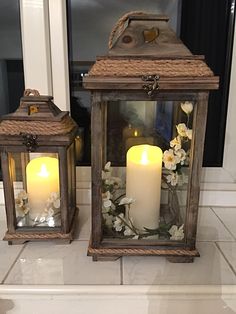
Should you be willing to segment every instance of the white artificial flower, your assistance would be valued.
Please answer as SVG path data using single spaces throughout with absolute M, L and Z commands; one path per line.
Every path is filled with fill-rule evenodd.
M 135 233 L 127 226 L 125 226 L 124 235 L 127 236 L 135 235 Z
M 182 166 L 184 164 L 186 157 L 186 153 L 184 149 L 179 149 L 179 150 L 175 152 L 176 156 L 178 156 L 179 160 Z
M 186 134 L 189 140 L 192 140 L 192 129 L 187 129 Z
M 105 181 L 106 186 L 107 185 L 120 186 L 121 182 L 121 179 L 116 177 L 110 177 L 112 176 L 108 177 L 107 177 Z
M 111 170 L 111 162 L 107 162 L 105 166 L 104 165 L 104 170 L 110 172 Z
M 24 217 L 25 215 L 24 209 L 22 207 L 18 206 L 16 206 L 16 210 L 19 217 Z
M 110 200 L 112 197 L 110 191 L 105 191 L 107 192 L 103 193 L 102 197 L 104 201 L 105 200 Z
M 172 172 L 172 173 L 166 176 L 167 182 L 171 184 L 172 186 L 176 186 L 178 184 L 179 178 L 178 174 L 176 172 Z
M 175 170 L 176 168 L 176 163 L 177 165 L 180 161 L 179 157 L 175 155 L 173 150 L 171 149 L 167 150 L 166 150 L 163 155 L 163 160 L 165 168 L 169 170 Z
M 17 198 L 16 200 L 15 198 L 15 202 L 16 206 L 21 208 L 22 206 L 23 208 L 24 203 L 22 199 L 21 198 Z
M 48 208 L 51 208 L 52 206 L 57 209 L 60 208 L 60 200 L 59 193 L 55 192 L 51 192 L 49 196 L 49 198 L 48 198 L 46 203 Z
M 107 226 L 107 227 L 111 228 L 113 225 L 113 216 L 108 214 L 109 213 L 103 213 L 103 217 L 105 221 L 105 223 Z
M 187 137 L 187 133 L 186 133 L 188 129 L 185 123 L 181 123 L 176 126 L 178 134 L 179 135 L 182 137 Z
M 49 204 L 49 205 L 55 201 L 58 197 L 58 194 L 56 192 L 52 192 L 49 194 L 49 198 L 47 200 L 47 204 Z
M 168 230 L 170 231 L 168 231 L 171 236 L 170 239 L 171 240 L 179 241 L 184 239 L 184 229 L 183 231 L 184 226 L 185 225 L 183 225 L 178 228 L 178 226 L 174 225 Z
M 60 199 L 58 199 L 60 198 L 56 199 L 53 203 L 54 208 L 59 209 L 60 207 Z
M 187 101 L 183 103 L 181 103 L 181 108 L 188 116 L 193 110 L 193 104 L 191 102 Z
M 50 217 L 47 222 L 48 226 L 51 227 L 55 227 L 55 221 L 53 217 Z
M 106 180 L 110 178 L 111 174 L 112 173 L 108 172 L 102 170 L 102 180 Z
M 132 198 L 125 197 L 121 199 L 119 203 L 119 205 L 129 205 L 135 202 L 136 201 Z
M 136 236 L 132 237 L 132 239 L 137 240 L 139 239 L 139 235 L 134 235 Z
M 18 193 L 17 198 L 18 198 L 22 200 L 27 200 L 28 199 L 28 195 L 25 190 L 22 190 Z
M 58 193 L 56 192 L 51 192 L 50 195 L 50 199 L 52 199 L 54 201 L 58 199 L 59 197 Z
M 114 188 L 118 189 L 119 188 L 122 186 L 122 180 L 118 177 L 112 177 Z
M 173 149 L 177 150 L 181 149 L 181 140 L 180 136 L 178 136 L 171 141 L 170 142 L 170 147 L 175 148 Z
M 115 230 L 119 232 L 123 230 L 122 229 L 124 225 L 123 221 L 121 220 L 124 219 L 124 214 L 119 214 L 119 215 L 115 217 L 115 221 L 113 222 L 113 226 L 115 229 Z
M 110 208 L 112 204 L 111 200 L 104 200 L 103 203 L 104 208 L 106 209 Z
M 104 193 L 103 194 L 103 210 L 104 208 L 106 212 L 109 211 L 110 207 L 112 206 L 111 197 L 112 197 L 110 192 L 108 191 Z

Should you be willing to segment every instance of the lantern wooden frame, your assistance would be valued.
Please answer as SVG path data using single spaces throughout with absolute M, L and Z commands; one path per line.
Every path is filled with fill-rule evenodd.
M 92 231 L 88 254 L 92 256 L 94 260 L 115 259 L 123 255 L 151 255 L 166 256 L 170 262 L 192 262 L 199 254 L 195 246 L 196 242 L 197 223 L 200 186 L 200 173 L 202 163 L 209 91 L 218 88 L 219 78 L 215 76 L 205 63 L 203 56 L 194 56 L 174 35 L 167 25 L 168 17 L 140 14 L 127 15 L 118 22 L 110 39 L 109 56 L 100 57 L 84 79 L 84 87 L 92 92 Z M 106 116 L 107 101 L 130 100 L 134 101 L 145 100 L 159 100 L 194 101 L 196 104 L 193 121 L 193 134 L 191 150 L 190 170 L 187 199 L 187 204 L 185 224 L 185 240 L 182 244 L 169 241 L 156 242 L 151 245 L 149 241 L 141 240 L 123 240 L 116 239 L 102 240 L 102 218 L 101 214 L 102 202 L 102 180 L 101 175 L 105 159 L 106 127 Z M 157 45 L 137 42 L 130 44 L 131 37 L 140 36 L 141 23 L 145 32 L 152 24 L 165 34 L 156 40 Z M 126 27 L 121 27 L 121 21 L 126 22 Z M 134 25 L 138 25 L 137 30 Z
M 75 227 L 78 210 L 76 207 L 75 182 L 75 164 L 74 141 L 77 130 L 77 126 L 73 120 L 69 117 L 68 112 L 61 112 L 52 101 L 52 96 L 40 96 L 38 92 L 33 90 L 26 90 L 24 96 L 21 100 L 20 106 L 15 113 L 4 116 L 0 124 L 0 143 L 1 159 L 7 223 L 8 230 L 5 235 L 4 239 L 10 244 L 21 243 L 26 241 L 49 240 L 59 240 L 66 243 L 72 240 Z M 13 182 L 10 171 L 9 158 L 9 153 L 25 153 L 26 155 L 31 152 L 38 153 L 56 153 L 59 160 L 60 205 L 61 219 L 61 227 L 25 227 L 21 228 L 17 227 Z M 30 113 L 31 109 L 34 113 Z

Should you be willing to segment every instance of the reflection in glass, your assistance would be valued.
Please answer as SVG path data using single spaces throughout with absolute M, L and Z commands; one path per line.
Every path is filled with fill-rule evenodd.
M 59 162 L 57 154 L 39 153 L 9 153 L 10 167 L 10 173 L 12 178 L 14 191 L 16 218 L 17 227 L 58 227 L 61 225 L 60 210 L 60 193 L 59 170 Z
M 117 101 L 107 103 L 107 145 L 106 149 L 107 159 L 102 175 L 103 188 L 102 195 L 103 233 L 105 238 L 122 238 L 127 240 L 134 239 L 173 241 L 184 241 L 184 226 L 186 214 L 188 180 L 194 104 L 188 101 L 170 101 L 166 102 L 160 101 Z

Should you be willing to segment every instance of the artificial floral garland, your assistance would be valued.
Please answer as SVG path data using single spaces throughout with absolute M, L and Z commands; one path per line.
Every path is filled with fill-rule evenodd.
M 28 195 L 25 190 L 21 190 L 17 195 L 15 200 L 15 204 L 17 215 L 18 213 L 17 221 L 17 225 L 20 227 L 24 225 L 23 223 L 23 219 L 26 219 L 27 223 L 26 224 L 34 227 L 44 225 L 42 226 L 46 225 L 50 227 L 55 227 L 55 221 L 56 217 L 58 219 L 60 215 L 60 197 L 58 193 L 56 192 L 51 192 L 48 199 L 46 200 L 45 207 L 42 211 L 39 216 L 34 219 L 35 220 L 30 219 L 30 209 L 28 199 Z

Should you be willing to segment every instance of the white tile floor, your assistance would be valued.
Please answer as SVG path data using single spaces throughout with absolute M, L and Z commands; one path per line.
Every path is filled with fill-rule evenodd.
M 88 285 L 92 284 L 105 285 L 176 285 L 236 285 L 236 224 L 236 208 L 209 208 L 205 207 L 200 209 L 197 246 L 201 254 L 201 258 L 196 258 L 194 264 L 172 264 L 161 257 L 126 257 L 114 262 L 92 262 L 91 257 L 87 257 L 86 253 L 90 232 L 90 206 L 80 206 L 79 225 L 75 241 L 68 245 L 60 245 L 53 243 L 29 243 L 22 245 L 8 246 L 6 242 L 0 241 L 0 282 L 4 285 L 42 285 Z M 0 222 L 0 235 L 3 236 L 5 227 L 4 222 Z

